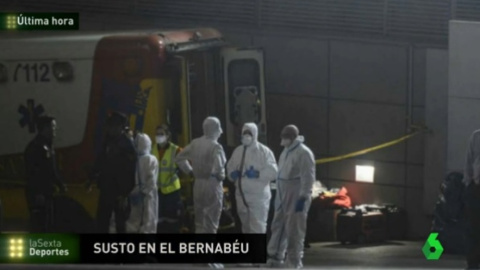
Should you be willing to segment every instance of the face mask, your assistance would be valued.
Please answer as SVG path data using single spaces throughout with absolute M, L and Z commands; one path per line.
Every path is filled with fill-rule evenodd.
M 291 144 L 291 140 L 289 139 L 282 139 L 281 142 L 281 146 L 287 147 Z
M 162 144 L 166 142 L 166 136 L 161 135 L 157 135 L 156 138 L 156 143 L 158 144 Z
M 242 140 L 242 144 L 245 146 L 247 146 L 251 144 L 253 140 L 252 136 L 248 135 L 243 135 Z

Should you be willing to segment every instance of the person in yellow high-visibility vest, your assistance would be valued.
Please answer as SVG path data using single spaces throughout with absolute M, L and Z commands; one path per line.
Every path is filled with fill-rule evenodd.
M 157 184 L 158 186 L 158 201 L 159 205 L 158 226 L 157 233 L 178 233 L 180 226 L 180 219 L 182 212 L 181 187 L 180 180 L 178 175 L 179 171 L 178 167 L 175 162 L 176 156 L 183 149 L 171 142 L 171 133 L 169 127 L 164 124 L 157 127 L 156 132 L 155 145 L 153 146 L 152 153 L 157 159 L 159 163 L 159 171 Z

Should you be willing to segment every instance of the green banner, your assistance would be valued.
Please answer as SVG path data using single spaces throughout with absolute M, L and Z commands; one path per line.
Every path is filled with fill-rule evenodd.
M 80 262 L 80 247 L 78 235 L 62 234 L 2 234 L 0 237 L 0 263 L 76 263 Z
M 79 30 L 79 13 L 0 13 L 0 30 L 8 30 L 12 31 L 19 30 Z

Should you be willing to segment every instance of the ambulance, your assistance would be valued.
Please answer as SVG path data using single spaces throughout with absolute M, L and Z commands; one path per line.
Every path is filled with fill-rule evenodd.
M 239 144 L 241 126 L 246 122 L 256 122 L 259 127 L 259 141 L 266 142 L 266 120 L 264 62 L 263 51 L 259 48 L 240 48 L 229 45 L 219 31 L 210 28 L 179 30 L 115 32 L 111 33 L 73 33 L 59 35 L 7 34 L 0 40 L 0 117 L 2 128 L 0 134 L 0 196 L 3 214 L 3 223 L 14 228 L 21 228 L 26 224 L 29 216 L 24 194 L 25 175 L 23 154 L 26 147 L 36 134 L 35 120 L 42 115 L 50 115 L 56 118 L 58 130 L 54 146 L 61 176 L 69 188 L 68 195 L 83 205 L 93 218 L 96 211 L 98 193 L 86 193 L 83 185 L 87 180 L 89 171 L 100 148 L 104 134 L 103 126 L 110 111 L 120 111 L 128 116 L 131 129 L 146 132 L 153 140 L 156 127 L 164 122 L 171 126 L 174 143 L 184 146 L 193 138 L 202 135 L 202 123 L 204 118 L 210 115 L 220 117 L 224 131 L 221 142 L 228 150 Z M 191 195 L 191 183 L 183 183 L 185 196 Z

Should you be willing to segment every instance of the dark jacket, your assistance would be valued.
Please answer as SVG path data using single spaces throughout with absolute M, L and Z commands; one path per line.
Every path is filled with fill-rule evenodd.
M 55 185 L 59 186 L 63 186 L 57 168 L 55 153 L 51 141 L 38 134 L 28 145 L 25 151 L 24 155 L 26 170 L 26 188 L 30 193 L 49 196 L 53 194 L 55 190 Z
M 92 174 L 92 180 L 96 180 L 99 188 L 101 192 L 106 192 L 114 196 L 128 196 L 133 189 L 135 185 L 136 161 L 137 157 L 135 148 L 132 141 L 124 134 L 115 139 L 106 141 L 102 147 L 102 149 L 95 163 Z

